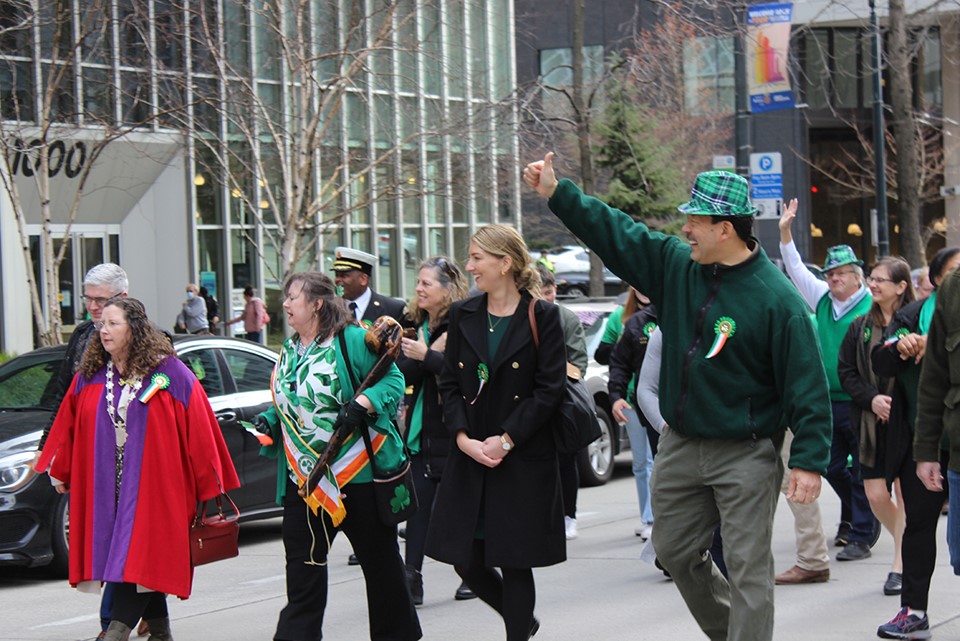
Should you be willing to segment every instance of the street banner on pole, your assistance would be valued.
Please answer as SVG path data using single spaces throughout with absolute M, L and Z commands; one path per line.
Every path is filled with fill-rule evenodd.
M 795 105 L 789 79 L 788 66 L 790 32 L 792 19 L 792 3 L 767 3 L 753 5 L 747 8 L 747 27 L 745 49 L 748 55 L 746 68 L 747 72 L 751 112 L 759 112 L 790 108 Z

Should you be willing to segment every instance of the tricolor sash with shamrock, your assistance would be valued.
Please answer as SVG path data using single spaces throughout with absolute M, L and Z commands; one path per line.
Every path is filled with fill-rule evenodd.
M 315 515 L 320 507 L 329 514 L 333 525 L 338 526 L 346 515 L 346 510 L 342 501 L 340 488 L 350 482 L 368 463 L 369 459 L 362 440 L 356 435 L 348 440 L 336 461 L 326 472 L 315 490 L 305 501 Z M 275 368 L 271 388 L 274 398 L 274 403 L 280 422 L 287 465 L 296 478 L 298 487 L 302 486 L 320 455 L 305 442 L 297 428 L 298 420 L 280 409 L 281 405 L 276 402 Z M 376 454 L 386 441 L 386 436 L 367 427 L 373 450 Z

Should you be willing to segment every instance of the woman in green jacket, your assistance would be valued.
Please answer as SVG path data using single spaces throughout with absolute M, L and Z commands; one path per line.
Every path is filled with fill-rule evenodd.
M 327 596 L 327 555 L 335 535 L 342 529 L 349 539 L 362 567 L 367 589 L 371 639 L 415 641 L 423 635 L 407 588 L 403 563 L 399 552 L 396 526 L 383 524 L 378 516 L 369 461 L 359 430 L 368 430 L 379 471 L 398 470 L 404 461 L 402 442 L 392 418 L 404 391 L 403 377 L 393 364 L 383 377 L 355 398 L 347 362 L 358 382 L 364 379 L 378 358 L 364 346 L 365 332 L 352 321 L 330 278 L 316 271 L 291 274 L 284 285 L 284 311 L 295 334 L 285 341 L 272 380 L 274 406 L 254 419 L 254 423 L 273 438 L 274 444 L 263 448 L 262 454 L 278 459 L 278 503 L 283 506 L 282 538 L 285 549 L 288 603 L 281 612 L 274 639 L 278 641 L 303 641 L 320 638 Z M 338 418 L 353 431 L 315 492 L 303 500 L 297 492 L 328 443 Z M 341 353 L 341 331 L 348 354 Z

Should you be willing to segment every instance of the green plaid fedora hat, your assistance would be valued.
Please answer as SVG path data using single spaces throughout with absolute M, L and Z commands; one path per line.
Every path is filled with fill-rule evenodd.
M 821 271 L 825 273 L 844 265 L 853 264 L 862 266 L 863 262 L 857 258 L 852 248 L 847 245 L 839 245 L 828 248 L 826 260 L 824 266 Z
M 678 211 L 684 214 L 719 216 L 754 216 L 758 210 L 750 203 L 748 182 L 741 176 L 724 170 L 712 170 L 698 174 L 692 188 L 690 201 L 678 207 Z

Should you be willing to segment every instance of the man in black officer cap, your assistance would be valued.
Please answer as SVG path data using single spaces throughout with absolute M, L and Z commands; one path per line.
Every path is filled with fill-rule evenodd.
M 375 319 L 384 315 L 390 316 L 402 323 L 406 310 L 406 304 L 400 300 L 378 294 L 369 286 L 373 267 L 377 260 L 375 256 L 366 252 L 346 247 L 336 247 L 336 259 L 333 265 L 336 285 L 343 289 L 343 296 L 354 316 L 363 326 L 369 328 Z
M 373 267 L 377 260 L 376 256 L 362 251 L 346 247 L 337 247 L 333 269 L 335 273 L 335 284 L 342 289 L 344 298 L 350 310 L 363 327 L 369 328 L 378 317 L 385 315 L 392 317 L 403 325 L 406 312 L 406 304 L 400 300 L 378 294 L 369 286 Z M 351 554 L 347 562 L 351 565 L 360 565 L 355 554 Z

